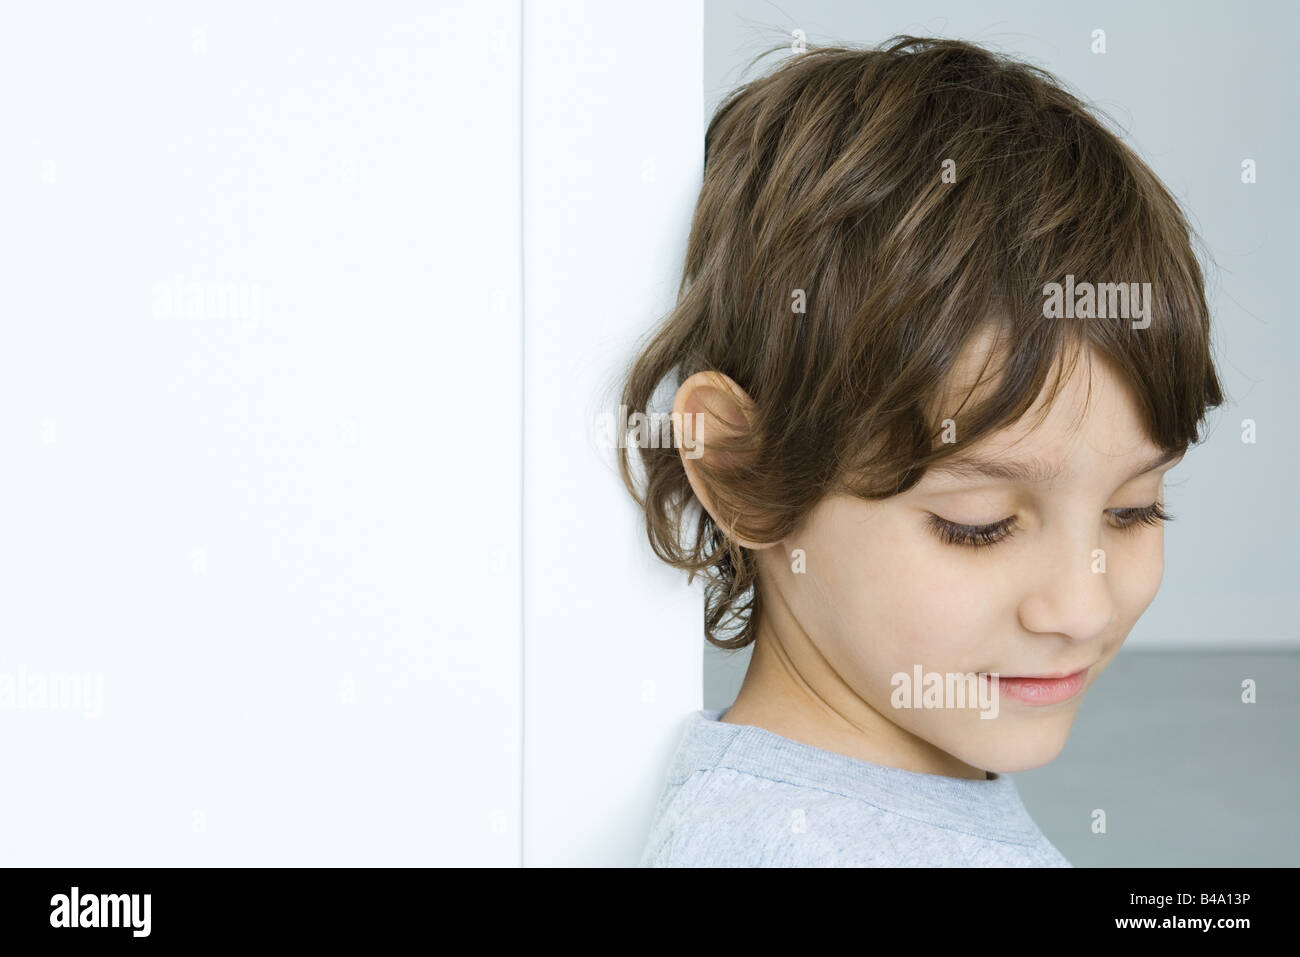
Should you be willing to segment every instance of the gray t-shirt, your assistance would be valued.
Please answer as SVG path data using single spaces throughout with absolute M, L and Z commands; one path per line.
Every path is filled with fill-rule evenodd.
M 1005 866 L 1072 867 L 1039 830 L 1023 805 L 1010 776 L 995 774 L 983 781 L 919 773 L 874 764 L 794 741 L 758 727 L 722 723 L 722 709 L 693 711 L 672 762 L 639 866 Z

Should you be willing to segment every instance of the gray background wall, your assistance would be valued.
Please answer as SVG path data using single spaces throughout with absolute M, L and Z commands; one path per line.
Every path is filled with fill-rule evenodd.
M 1286 289 L 1297 271 L 1296 187 L 1286 163 L 1297 155 L 1297 84 L 1300 7 L 1287 4 L 988 2 L 758 2 L 711 0 L 705 4 L 705 120 L 730 89 L 775 65 L 782 52 L 748 66 L 756 55 L 801 28 L 810 44 L 876 44 L 899 32 L 970 40 L 1043 66 L 1107 114 L 1184 205 L 1205 246 L 1218 368 L 1229 399 L 1209 420 L 1208 436 L 1167 477 L 1169 505 L 1177 518 L 1166 530 L 1166 575 L 1160 592 L 1102 681 L 1090 693 L 1062 756 L 1044 768 L 1015 776 L 1025 802 L 1045 832 L 1076 865 L 1293 865 L 1300 862 L 1300 844 L 1290 823 L 1300 766 L 1300 639 L 1294 542 L 1300 532 L 1294 480 L 1299 462 L 1292 420 L 1300 390 L 1293 369 L 1299 340 Z M 705 645 L 704 707 L 723 708 L 733 701 L 748 662 L 748 651 L 724 653 Z M 1107 810 L 1109 833 L 1095 836 L 1088 826 L 1093 808 Z M 1239 702 L 1244 678 L 1259 681 L 1258 704 Z M 1256 162 L 1257 182 L 1243 185 L 1240 166 L 1247 157 Z M 1256 422 L 1256 443 L 1242 443 L 1242 419 Z M 1092 53 L 1092 30 L 1105 30 L 1106 53 Z

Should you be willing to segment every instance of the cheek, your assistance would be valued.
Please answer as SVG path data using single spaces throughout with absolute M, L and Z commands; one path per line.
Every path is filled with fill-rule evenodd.
M 934 670 L 962 669 L 957 663 L 968 659 L 971 653 L 978 655 L 1007 630 L 1009 609 L 1015 606 L 1015 577 L 1007 574 L 1007 566 L 994 551 L 976 554 L 941 544 L 922 548 L 917 561 L 905 573 L 912 583 L 911 589 L 901 582 L 890 594 L 891 613 L 907 643 L 907 651 L 916 659 Z
M 826 597 L 825 608 L 815 608 L 816 594 L 805 595 L 804 603 L 828 627 L 820 633 L 822 640 L 833 645 L 822 653 L 872 680 L 920 665 L 929 670 L 945 670 L 951 662 L 965 658 L 967 652 L 984 648 L 990 635 L 997 634 L 997 611 L 1005 605 L 998 595 L 1009 587 L 1007 576 L 999 574 L 991 556 L 980 556 L 985 562 L 975 562 L 966 554 L 947 554 L 926 539 L 896 529 L 836 553 L 837 561 L 820 576 Z
M 1112 576 L 1112 591 L 1121 617 L 1130 623 L 1136 620 L 1154 600 L 1162 581 L 1164 569 L 1164 538 L 1163 529 L 1156 529 L 1141 535 L 1119 553 L 1119 569 L 1112 560 L 1109 569 Z

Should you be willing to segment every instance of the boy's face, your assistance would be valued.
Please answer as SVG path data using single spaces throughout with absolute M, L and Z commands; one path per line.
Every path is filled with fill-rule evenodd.
M 777 634 L 799 634 L 798 640 L 781 639 L 784 662 L 816 696 L 860 728 L 878 722 L 872 711 L 896 725 L 896 737 L 911 754 L 924 742 L 973 767 L 1007 773 L 1043 765 L 1062 750 L 1082 699 L 1157 593 L 1163 572 L 1163 529 L 1158 522 L 1118 526 L 1163 499 L 1163 475 L 1174 463 L 1149 467 L 1162 456 L 1142 430 L 1133 399 L 1104 359 L 1081 360 L 1038 425 L 1039 403 L 1019 423 L 956 454 L 1000 465 L 1033 463 L 1061 473 L 1047 482 L 932 470 L 911 491 L 875 503 L 840 495 L 824 499 L 790 538 L 760 553 L 762 588 L 776 589 L 767 607 Z M 944 687 L 930 694 L 943 707 L 925 707 L 925 683 L 933 672 L 943 679 L 977 673 L 985 694 L 960 706 Z M 1013 529 L 985 529 L 978 546 L 944 541 L 931 516 L 962 526 L 990 526 L 1012 518 Z M 1077 674 L 1078 681 L 1031 685 L 1011 678 Z M 983 353 L 977 348 L 958 371 L 960 377 L 977 372 Z M 803 569 L 795 571 L 796 549 L 803 549 Z M 987 675 L 1000 675 L 996 695 Z M 959 398 L 940 418 L 954 414 Z

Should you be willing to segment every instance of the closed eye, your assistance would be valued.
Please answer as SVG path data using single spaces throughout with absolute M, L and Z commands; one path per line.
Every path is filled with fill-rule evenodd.
M 1165 512 L 1161 503 L 1157 502 L 1151 505 L 1137 508 L 1124 508 L 1107 510 L 1115 517 L 1118 528 L 1125 529 L 1140 525 L 1147 525 L 1156 526 L 1163 522 L 1173 520 L 1174 516 Z
M 951 522 L 931 513 L 928 523 L 931 529 L 945 544 L 980 548 L 994 545 L 1010 537 L 1013 532 L 1016 521 L 1013 516 L 992 524 L 975 526 Z
M 927 523 L 932 532 L 945 544 L 963 547 L 982 548 L 1000 543 L 1012 537 L 1016 528 L 1016 517 L 1011 516 L 994 523 L 983 525 L 968 525 L 952 522 L 931 513 Z M 1157 502 L 1144 507 L 1108 509 L 1107 514 L 1111 516 L 1114 528 L 1121 530 L 1130 530 L 1143 525 L 1156 526 L 1175 517 L 1163 510 L 1162 503 Z

